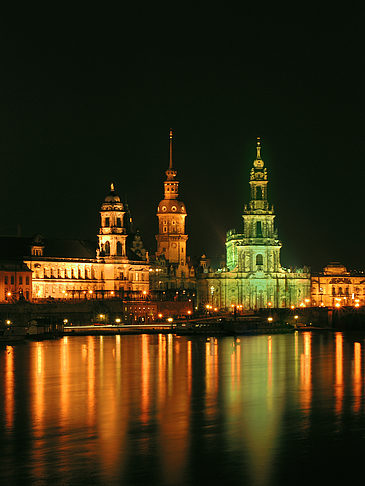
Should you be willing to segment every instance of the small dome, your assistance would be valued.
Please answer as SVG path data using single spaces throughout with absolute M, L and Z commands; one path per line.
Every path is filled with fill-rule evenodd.
M 121 202 L 120 197 L 116 194 L 113 182 L 111 185 L 111 188 L 109 194 L 106 196 L 104 201 L 107 202 L 116 202 L 120 203 Z

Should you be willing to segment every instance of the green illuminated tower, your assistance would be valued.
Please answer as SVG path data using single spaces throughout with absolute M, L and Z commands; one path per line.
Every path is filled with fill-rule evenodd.
M 278 239 L 277 231 L 274 226 L 274 220 L 275 216 L 273 206 L 269 205 L 267 186 L 268 182 L 267 171 L 261 158 L 261 145 L 259 137 L 256 146 L 257 153 L 250 174 L 250 190 L 251 196 L 249 204 L 244 206 L 243 222 L 244 226 L 243 234 L 237 234 L 231 230 L 227 235 L 226 247 L 227 251 L 227 265 L 229 269 L 236 269 L 241 272 L 252 272 L 261 274 L 263 276 L 268 273 L 281 271 L 280 262 L 280 255 L 281 243 Z
M 257 138 L 256 157 L 250 172 L 250 202 L 244 206 L 243 217 L 243 233 L 238 233 L 234 230 L 227 231 L 226 246 L 226 268 L 216 271 L 202 272 L 198 284 L 198 300 L 200 304 L 212 304 L 216 307 L 225 308 L 232 306 L 239 306 L 245 309 L 256 309 L 268 307 L 287 307 L 291 305 L 299 306 L 310 293 L 310 277 L 307 269 L 284 269 L 280 263 L 280 257 L 281 243 L 274 225 L 275 216 L 273 207 L 268 200 L 268 179 L 267 170 L 261 157 L 261 141 Z

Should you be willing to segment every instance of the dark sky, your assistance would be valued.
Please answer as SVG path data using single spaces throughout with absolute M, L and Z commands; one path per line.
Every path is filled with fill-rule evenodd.
M 340 12 L 332 20 L 326 12 L 287 12 L 286 18 L 267 12 L 237 12 L 233 8 L 210 12 L 207 4 L 191 10 L 164 12 L 142 11 L 142 7 L 120 13 L 109 11 L 96 11 L 75 16 L 69 12 L 43 12 L 37 21 L 3 25 L 0 46 L 1 55 L 0 102 L 1 208 L 0 234 L 17 234 L 19 224 L 23 235 L 42 233 L 47 236 L 95 239 L 98 228 L 98 210 L 112 180 L 122 196 L 126 194 L 135 221 L 151 254 L 155 251 L 156 207 L 163 194 L 163 182 L 168 162 L 168 135 L 170 126 L 174 131 L 174 164 L 178 171 L 181 197 L 188 209 L 188 254 L 223 255 L 226 229 L 241 228 L 243 205 L 249 198 L 249 172 L 255 153 L 256 136 L 262 136 L 262 155 L 269 172 L 269 194 L 276 211 L 279 236 L 283 243 L 282 262 L 286 266 L 307 264 L 317 271 L 330 261 L 340 261 L 352 268 L 364 269 L 364 92 L 362 38 L 358 11 Z

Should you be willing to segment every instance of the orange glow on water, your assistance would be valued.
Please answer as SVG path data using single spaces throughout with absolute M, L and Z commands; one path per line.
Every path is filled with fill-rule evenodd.
M 149 336 L 144 333 L 141 337 L 141 345 L 142 349 L 141 356 L 141 422 L 146 423 L 148 419 L 149 405 L 149 390 L 150 368 L 149 343 L 148 345 Z
M 358 342 L 354 342 L 354 349 L 353 372 L 353 389 L 354 401 L 353 403 L 354 411 L 357 412 L 359 411 L 361 403 L 362 382 L 361 375 L 361 344 Z
M 336 401 L 335 408 L 337 414 L 341 412 L 342 408 L 343 396 L 343 337 L 342 333 L 336 333 L 336 356 L 335 360 L 336 364 L 336 369 L 335 373 L 336 375 L 335 398 Z
M 14 348 L 11 346 L 6 346 L 5 351 L 5 392 L 4 397 L 5 401 L 4 406 L 5 416 L 5 420 L 6 428 L 10 430 L 13 426 L 14 416 Z
M 311 344 L 312 336 L 310 332 L 304 332 L 303 335 L 303 343 L 304 351 L 301 356 L 301 377 L 302 397 L 301 401 L 304 411 L 308 413 L 311 405 Z
M 216 403 L 218 390 L 218 352 L 217 354 L 218 347 L 215 343 L 214 338 L 211 338 L 209 342 L 206 342 L 205 347 L 205 389 L 206 387 L 205 396 L 205 404 L 207 417 L 210 419 L 213 419 L 217 411 Z

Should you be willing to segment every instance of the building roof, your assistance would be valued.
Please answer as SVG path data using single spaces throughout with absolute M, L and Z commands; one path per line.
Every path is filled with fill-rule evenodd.
M 1 260 L 0 263 L 0 271 L 4 271 L 13 272 L 15 271 L 20 272 L 28 272 L 32 273 L 32 272 L 28 267 L 27 265 L 22 262 L 18 262 Z
M 0 256 L 6 259 L 23 259 L 27 257 L 31 257 L 31 250 L 32 246 L 43 247 L 43 257 L 66 258 L 71 258 L 94 259 L 96 256 L 97 243 L 92 241 L 85 240 L 71 239 L 41 238 L 38 234 L 36 238 L 31 237 L 0 236 Z

